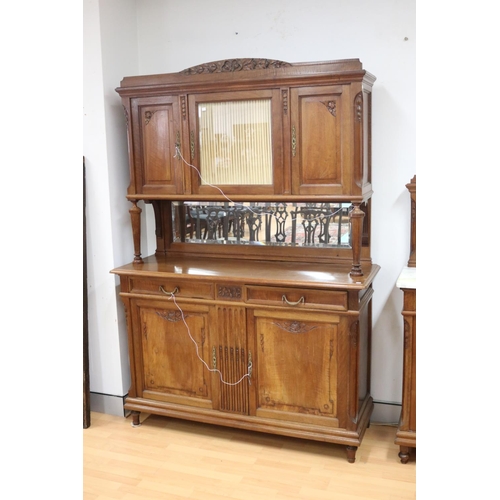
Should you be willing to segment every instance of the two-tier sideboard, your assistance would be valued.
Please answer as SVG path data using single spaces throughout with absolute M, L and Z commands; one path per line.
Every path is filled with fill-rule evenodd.
M 113 270 L 120 278 L 120 295 L 126 310 L 132 383 L 124 406 L 133 413 L 133 425 L 139 425 L 141 412 L 345 445 L 348 462 L 354 462 L 373 409 L 370 381 L 373 282 L 379 269 L 370 256 L 371 168 L 371 91 L 375 79 L 357 59 L 297 64 L 265 59 L 237 59 L 207 63 L 172 74 L 126 77 L 117 89 L 122 101 L 128 128 L 130 183 L 128 190 L 134 247 L 132 263 Z M 157 247 L 153 256 L 141 256 L 141 201 L 153 205 Z

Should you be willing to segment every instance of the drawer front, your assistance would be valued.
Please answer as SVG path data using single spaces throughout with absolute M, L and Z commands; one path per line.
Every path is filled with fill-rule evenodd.
M 213 299 L 214 293 L 214 287 L 212 283 L 167 279 L 163 280 L 159 279 L 144 279 L 130 278 L 130 291 L 133 293 L 148 294 L 170 297 L 174 291 L 176 298 L 192 298 Z
M 247 286 L 247 302 L 252 303 L 265 305 L 301 308 L 315 308 L 339 310 L 347 310 L 347 292 L 341 291 L 322 290 L 297 288 L 279 288 L 275 287 Z

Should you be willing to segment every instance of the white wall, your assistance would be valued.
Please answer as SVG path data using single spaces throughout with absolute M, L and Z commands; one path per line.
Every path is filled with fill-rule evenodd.
M 137 48 L 135 0 L 107 0 L 103 2 L 84 0 L 84 32 L 83 69 L 84 73 L 83 152 L 85 157 L 87 188 L 87 231 L 90 385 L 93 410 L 123 415 L 123 396 L 127 393 L 130 383 L 126 327 L 122 304 L 118 301 L 116 278 L 109 273 L 111 269 L 128 261 L 133 254 L 128 211 L 129 207 L 125 195 L 129 180 L 125 124 L 123 110 L 115 90 L 124 74 L 137 72 Z M 116 22 L 118 11 L 120 22 Z
M 402 342 L 401 293 L 394 285 L 409 256 L 410 199 L 405 186 L 416 172 L 416 121 L 415 0 L 312 0 L 308 1 L 270 0 L 237 1 L 233 0 L 185 0 L 181 2 L 173 0 L 110 1 L 100 2 L 100 20 L 96 1 L 85 0 L 85 5 L 92 14 L 93 40 L 89 44 L 89 67 L 96 67 L 85 85 L 94 91 L 87 97 L 99 112 L 93 117 L 96 125 L 85 129 L 85 141 L 98 155 L 89 162 L 97 162 L 99 173 L 89 173 L 90 190 L 93 194 L 89 202 L 100 215 L 89 214 L 90 240 L 89 264 L 93 280 L 91 330 L 91 391 L 123 395 L 128 381 L 128 363 L 124 361 L 125 326 L 115 288 L 118 280 L 107 274 L 110 269 L 131 260 L 133 255 L 127 205 L 125 198 L 128 172 L 124 124 L 119 119 L 120 98 L 114 91 L 123 76 L 175 72 L 200 63 L 228 58 L 258 57 L 296 62 L 359 58 L 366 69 L 377 77 L 373 90 L 373 169 L 372 258 L 382 269 L 375 281 L 372 375 L 372 395 L 377 402 L 401 402 Z M 377 404 L 373 419 L 394 421 L 396 408 Z M 146 210 L 148 251 L 154 251 L 154 233 L 151 213 Z

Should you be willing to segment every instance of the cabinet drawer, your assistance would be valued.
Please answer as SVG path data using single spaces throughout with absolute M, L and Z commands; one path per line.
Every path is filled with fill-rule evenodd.
M 150 294 L 168 297 L 173 292 L 175 292 L 175 297 L 186 298 L 194 298 L 213 299 L 213 290 L 214 288 L 212 283 L 201 282 L 181 281 L 173 279 L 142 279 L 130 278 L 130 292 L 135 293 Z
M 302 308 L 315 308 L 341 310 L 347 310 L 347 292 L 339 291 L 295 288 L 285 288 L 253 286 L 247 287 L 247 302 L 266 305 Z

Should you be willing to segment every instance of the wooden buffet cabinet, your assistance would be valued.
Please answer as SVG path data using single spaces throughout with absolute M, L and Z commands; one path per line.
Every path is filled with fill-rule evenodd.
M 134 261 L 112 271 L 119 276 L 128 325 L 131 385 L 124 407 L 133 413 L 133 425 L 139 425 L 142 412 L 344 445 L 351 464 L 369 423 L 374 403 L 370 394 L 371 327 L 373 282 L 379 268 L 370 258 L 371 145 L 371 90 L 375 78 L 356 60 L 295 64 L 263 59 L 237 59 L 203 64 L 177 73 L 123 78 L 119 89 L 127 121 L 131 180 L 128 192 L 134 244 Z M 155 216 L 157 249 L 154 255 L 142 258 L 140 242 L 141 200 L 152 205 Z
M 400 449 L 399 456 L 402 463 L 408 463 L 411 451 L 416 449 L 416 334 L 417 330 L 416 323 L 416 174 L 406 186 L 411 195 L 411 220 L 410 243 L 410 255 L 407 265 L 401 272 L 396 285 L 403 293 L 403 306 L 402 310 L 404 343 L 403 357 L 402 396 L 402 406 L 400 419 L 396 435 L 395 444 L 399 445 Z

